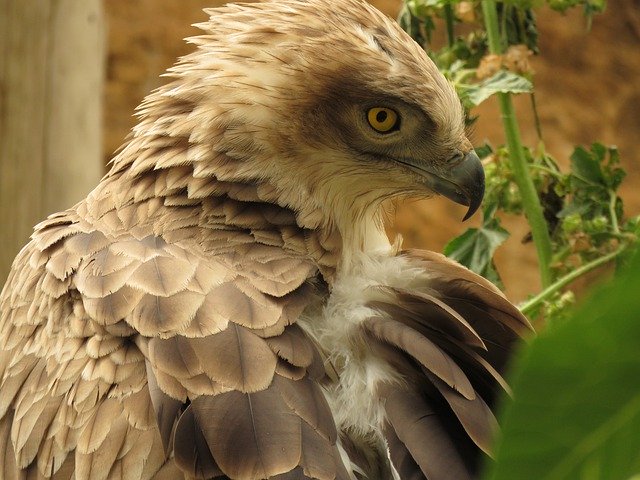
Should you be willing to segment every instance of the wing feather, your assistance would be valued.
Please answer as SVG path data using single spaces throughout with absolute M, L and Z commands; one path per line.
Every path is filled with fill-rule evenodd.
M 428 400 L 411 391 L 388 386 L 382 393 L 382 397 L 386 400 L 387 417 L 397 436 L 406 447 L 427 478 L 454 478 L 458 480 L 471 480 L 472 476 L 453 440 L 442 423 L 447 420 L 440 416 L 436 407 L 429 404 Z
M 268 388 L 255 393 L 229 392 L 213 397 L 199 397 L 191 403 L 196 421 L 200 425 L 210 450 L 223 472 L 232 478 L 260 479 L 288 472 L 299 464 L 301 456 L 301 420 L 288 409 L 275 389 Z M 234 429 L 229 429 L 227 425 L 234 425 Z
M 384 429 L 390 450 L 390 459 L 402 478 L 471 478 L 478 467 L 479 450 L 490 456 L 492 439 L 497 431 L 497 424 L 491 408 L 499 389 L 510 390 L 501 375 L 518 339 L 531 329 L 528 321 L 492 284 L 452 261 L 432 252 L 409 251 L 401 255 L 411 268 L 422 267 L 426 273 L 407 287 L 384 286 L 376 287 L 379 294 L 367 305 L 379 313 L 362 322 L 362 328 L 369 337 L 371 348 L 400 374 L 402 382 L 384 382 L 379 385 L 379 393 L 389 423 Z
M 200 479 L 206 479 L 223 475 L 222 471 L 214 459 L 210 449 L 199 425 L 195 419 L 192 405 L 189 405 L 181 415 L 177 424 L 174 439 L 174 453 L 177 464 L 181 470 L 194 477 Z
M 399 322 L 390 319 L 374 317 L 363 322 L 363 328 L 379 339 L 389 343 L 408 353 L 424 366 L 428 370 L 432 372 L 447 384 L 466 398 L 471 399 L 475 398 L 474 390 L 466 375 L 448 355 L 427 338 L 414 330 Z

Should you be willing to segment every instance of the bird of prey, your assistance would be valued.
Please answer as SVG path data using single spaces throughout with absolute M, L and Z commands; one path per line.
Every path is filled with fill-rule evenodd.
M 483 195 L 483 169 L 464 132 L 463 111 L 454 91 L 421 48 L 392 21 L 362 0 L 274 0 L 259 4 L 231 5 L 211 10 L 200 35 L 188 40 L 196 47 L 167 72 L 170 82 L 149 95 L 138 110 L 139 122 L 99 184 L 82 202 L 41 222 L 15 260 L 0 300 L 0 477 L 4 479 L 122 480 L 224 479 L 243 480 L 474 479 L 497 425 L 491 410 L 498 392 L 508 388 L 500 374 L 518 338 L 529 329 L 527 321 L 490 282 L 436 253 L 403 250 L 389 242 L 383 228 L 383 205 L 389 198 L 424 197 L 439 193 L 476 211 Z

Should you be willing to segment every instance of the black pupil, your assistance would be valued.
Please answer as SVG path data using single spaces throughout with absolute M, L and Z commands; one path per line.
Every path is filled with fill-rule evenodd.
M 382 123 L 386 121 L 388 116 L 388 113 L 385 111 L 381 111 L 376 114 L 376 120 L 378 123 Z

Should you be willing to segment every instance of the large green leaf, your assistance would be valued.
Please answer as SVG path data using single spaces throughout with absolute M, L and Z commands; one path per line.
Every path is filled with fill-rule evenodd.
M 640 472 L 640 259 L 636 257 L 628 272 L 606 288 L 596 294 L 569 320 L 552 325 L 524 348 L 516 362 L 511 380 L 515 399 L 508 401 L 502 415 L 503 434 L 497 449 L 496 461 L 489 466 L 485 479 L 498 480 L 629 480 Z

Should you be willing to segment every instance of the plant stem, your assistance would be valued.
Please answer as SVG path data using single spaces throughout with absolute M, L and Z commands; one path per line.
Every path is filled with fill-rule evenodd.
M 550 268 L 552 253 L 551 242 L 542 207 L 532 180 L 530 176 L 518 125 L 510 95 L 506 93 L 498 93 L 501 113 L 514 176 L 522 198 L 524 211 L 530 225 L 537 253 L 542 286 L 547 287 L 553 282 Z M 482 0 L 482 6 L 484 17 L 485 27 L 487 31 L 490 52 L 499 55 L 503 53 L 502 48 L 495 0 Z
M 608 254 L 598 258 L 580 267 L 561 278 L 524 303 L 519 306 L 519 308 L 523 314 L 528 315 L 545 300 L 584 274 L 609 262 L 621 254 L 626 249 L 626 245 Z
M 617 196 L 616 192 L 612 190 L 610 193 L 610 197 L 609 208 L 612 225 L 613 232 L 616 234 L 620 234 L 619 224 L 616 211 Z
M 543 141 L 542 133 L 542 129 L 540 119 L 538 114 L 537 105 L 534 91 L 530 95 L 532 110 L 534 117 L 535 127 L 539 142 Z
M 542 171 L 543 171 L 556 178 L 558 178 L 560 175 L 558 171 L 548 167 L 537 164 L 533 164 L 529 166 L 532 169 L 536 169 Z
M 444 12 L 446 23 L 448 46 L 451 47 L 454 45 L 455 41 L 454 18 L 453 9 L 451 3 L 446 3 L 444 6 Z

